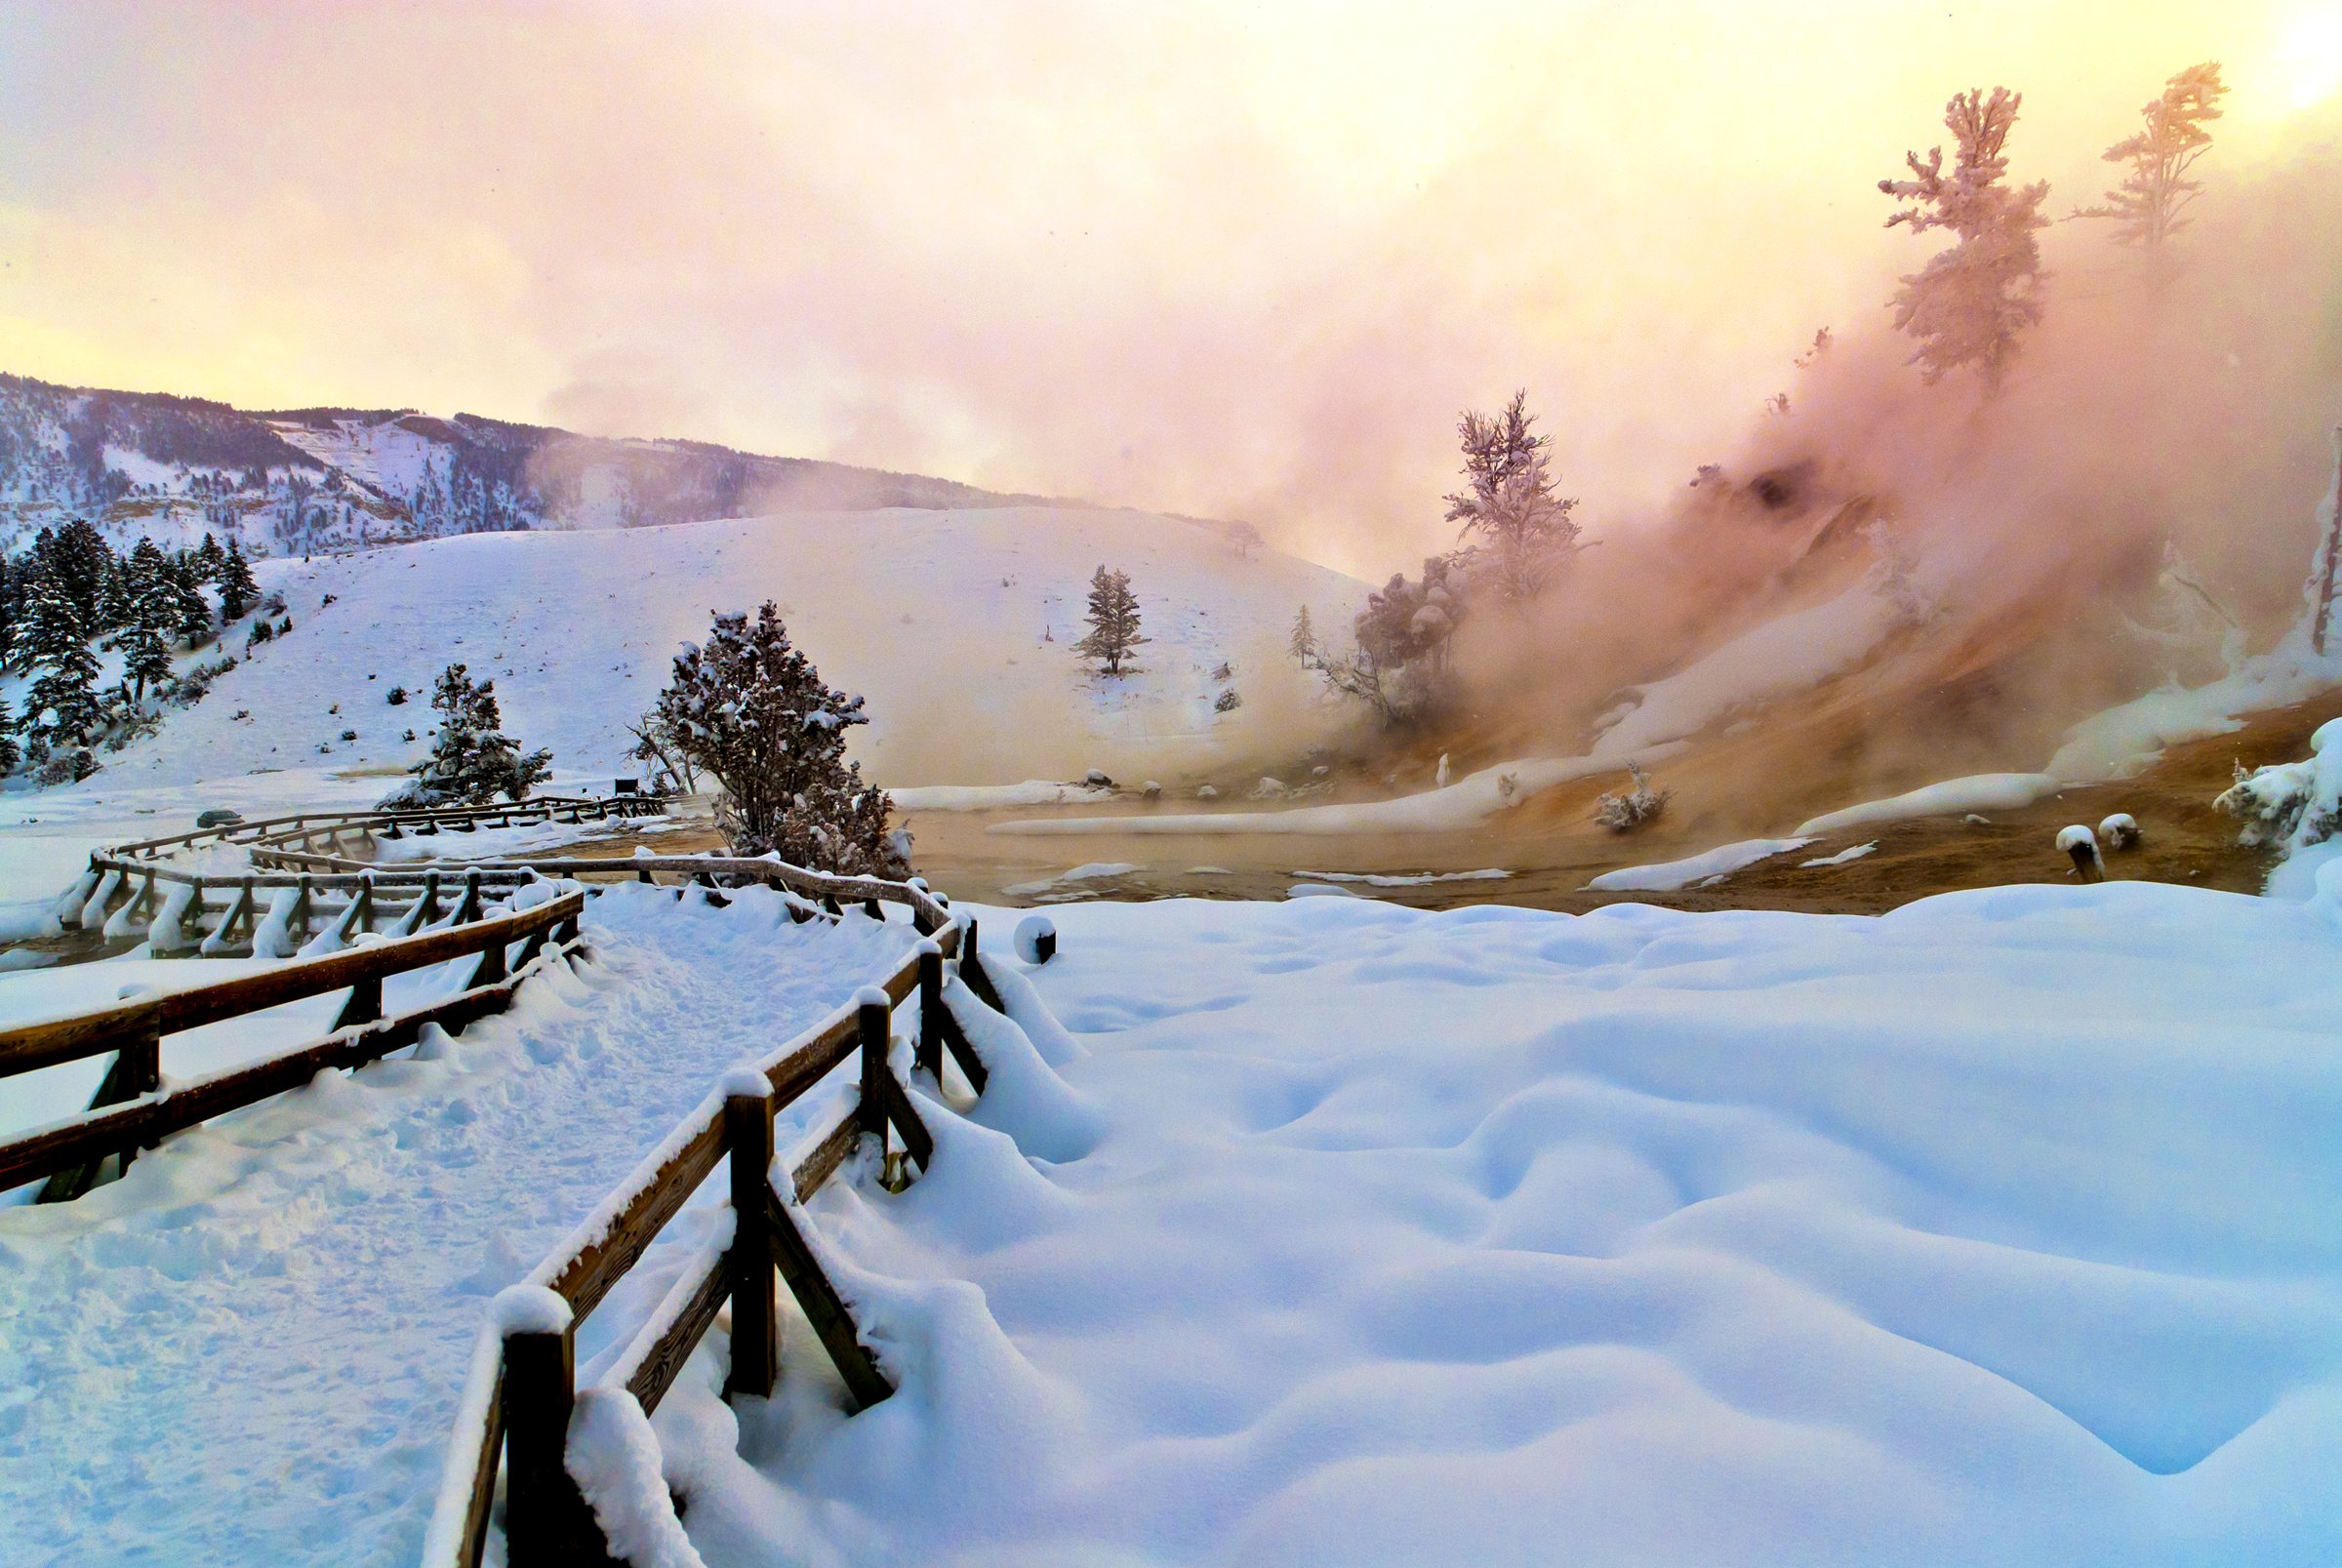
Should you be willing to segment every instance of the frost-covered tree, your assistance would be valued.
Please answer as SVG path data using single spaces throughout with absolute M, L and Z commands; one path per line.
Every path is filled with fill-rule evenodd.
M 1439 705 L 1447 692 L 1448 654 L 1464 607 L 1454 582 L 1454 557 L 1427 558 L 1420 581 L 1396 573 L 1382 588 L 1370 591 L 1365 606 L 1353 621 L 1353 651 L 1342 656 L 1320 649 L 1309 663 L 1332 690 L 1367 703 L 1387 726 L 1421 718 Z
M 385 801 L 385 805 L 487 804 L 501 794 L 517 801 L 549 775 L 550 750 L 523 753 L 517 742 L 502 731 L 501 709 L 491 681 L 473 683 L 464 663 L 449 664 L 433 686 L 432 706 L 441 715 L 432 752 L 411 770 L 418 778 Z
M 224 555 L 217 539 L 211 532 L 207 531 L 195 552 L 196 564 L 206 581 L 217 581 L 224 563 Z
M 735 855 L 777 854 L 789 864 L 848 873 L 899 876 L 909 873 L 909 835 L 889 828 L 890 802 L 844 755 L 848 729 L 868 722 L 862 700 L 828 687 L 809 659 L 790 642 L 774 602 L 766 601 L 752 623 L 745 613 L 716 614 L 708 640 L 678 655 L 653 714 L 693 767 L 718 782 L 717 822 Z
M 1447 520 L 1461 524 L 1459 538 L 1472 547 L 1473 560 L 1507 598 L 1532 598 L 1576 544 L 1581 531 L 1571 515 L 1576 500 L 1557 496 L 1549 466 L 1551 437 L 1532 433 L 1536 418 L 1526 412 L 1523 388 L 1494 417 L 1468 410 L 1458 424 L 1465 463 L 1466 490 L 1447 496 Z
M 1311 664 L 1317 653 L 1317 642 L 1309 608 L 1306 603 L 1300 607 L 1289 637 L 1289 651 L 1305 667 Z
M 1126 573 L 1099 565 L 1091 581 L 1085 617 L 1092 629 L 1072 647 L 1077 656 L 1101 661 L 1108 675 L 1120 675 L 1123 664 L 1139 646 L 1151 640 L 1140 633 L 1141 618 L 1139 603 Z
M 23 651 L 34 673 L 22 704 L 23 725 L 36 749 L 43 752 L 87 742 L 99 720 L 97 690 L 99 660 L 88 644 L 84 620 L 70 592 L 55 574 L 43 574 L 32 583 Z
M 654 707 L 627 728 L 635 741 L 626 755 L 653 766 L 653 787 L 666 788 L 689 795 L 697 790 L 696 770 L 678 736 L 658 707 Z
M 2036 232 L 2048 222 L 2039 212 L 2049 190 L 2045 181 L 2016 187 L 2006 183 L 2005 141 L 2018 116 L 2023 96 L 1996 86 L 1988 98 L 1980 88 L 1955 97 L 1947 106 L 1945 124 L 1953 133 L 1958 155 L 1947 173 L 1940 144 L 1925 158 L 1906 153 L 1912 180 L 1881 180 L 1878 187 L 1906 205 L 1887 220 L 1887 226 L 1907 225 L 1916 233 L 1945 227 L 1958 242 L 1930 260 L 1918 273 L 1904 276 L 1891 303 L 1895 326 L 1920 342 L 1912 359 L 1929 384 L 1962 366 L 1978 367 L 1989 389 L 1997 389 L 2018 350 L 2021 334 L 2040 319 L 2039 285 L 2043 275 Z
M 231 535 L 216 575 L 221 593 L 222 621 L 231 623 L 241 618 L 259 598 L 259 588 L 237 538 Z
M 2107 192 L 2104 204 L 2076 211 L 2074 218 L 2113 220 L 2117 243 L 2138 247 L 2155 257 L 2171 235 L 2188 224 L 2182 214 L 2202 188 L 2188 173 L 2213 142 L 2203 123 L 2223 116 L 2218 102 L 2227 91 L 2217 62 L 2203 62 L 2169 77 L 2162 93 L 2142 108 L 2143 130 L 2104 151 L 2103 160 L 2128 167 L 2119 187 Z

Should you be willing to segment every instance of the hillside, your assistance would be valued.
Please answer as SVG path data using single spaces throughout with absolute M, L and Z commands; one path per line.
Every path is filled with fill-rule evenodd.
M 705 635 L 711 613 L 777 599 L 792 633 L 832 683 L 867 696 L 873 721 L 855 748 L 884 784 L 1001 783 L 1106 768 L 1168 768 L 1183 756 L 1303 744 L 1302 723 L 1331 723 L 1312 681 L 1284 652 L 1286 629 L 1305 601 L 1321 623 L 1342 623 L 1363 588 L 1338 573 L 1272 552 L 1238 553 L 1218 528 L 1147 513 L 1058 506 L 939 511 L 821 512 L 608 531 L 482 535 L 327 558 L 262 563 L 262 584 L 285 593 L 296 627 L 222 678 L 204 702 L 107 762 L 90 792 L 225 780 L 262 769 L 394 772 L 424 753 L 428 687 L 443 665 L 460 660 L 496 683 L 508 730 L 550 748 L 563 773 L 633 774 L 625 726 L 653 702 L 680 644 Z M 1116 681 L 1091 674 L 1073 653 L 1089 573 L 1103 561 L 1132 574 L 1149 638 L 1135 671 Z M 416 695 L 405 706 L 385 702 L 395 685 Z M 1224 713 L 1215 704 L 1232 689 L 1240 704 Z
M 999 495 L 950 481 L 801 459 L 761 456 L 692 441 L 601 438 L 461 414 L 446 420 L 409 410 L 310 409 L 258 414 L 196 398 L 61 386 L 0 374 L 0 553 L 20 550 L 39 529 L 79 514 L 98 524 L 118 546 L 148 534 L 167 546 L 193 543 L 205 532 L 239 535 L 250 555 L 298 554 L 482 532 L 652 526 L 769 512 L 1060 504 L 1044 498 Z

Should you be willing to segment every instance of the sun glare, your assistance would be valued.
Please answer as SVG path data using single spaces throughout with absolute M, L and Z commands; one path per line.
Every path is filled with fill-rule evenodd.
M 2319 104 L 2342 87 L 2342 9 L 2322 3 L 2299 16 L 2285 31 L 2279 56 L 2291 107 L 2297 110 Z

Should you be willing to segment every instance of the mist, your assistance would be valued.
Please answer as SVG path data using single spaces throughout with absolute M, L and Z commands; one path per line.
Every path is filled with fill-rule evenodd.
M 2095 0 L 1915 9 L 1861 0 L 1766 8 L 1719 3 L 1656 9 L 1608 4 L 1337 7 L 870 6 L 845 18 L 820 8 L 11 5 L 0 83 L 18 111 L 0 141 L 0 355 L 17 371 L 72 382 L 195 392 L 265 408 L 323 402 L 461 410 L 608 434 L 685 436 L 1120 504 L 1253 520 L 1281 546 L 1372 579 L 1443 544 L 1454 414 L 1526 385 L 1595 530 L 1613 534 L 1730 442 L 1818 324 L 1851 337 L 1914 259 L 1904 235 L 1882 233 L 1873 181 L 1935 137 L 1942 100 L 1973 82 L 2006 81 L 2028 93 L 2019 162 L 2065 192 L 2096 187 L 2101 148 L 2174 67 L 2217 57 L 2235 84 L 2216 178 L 2280 155 L 2321 81 L 2296 45 L 2310 0 L 2145 7 Z

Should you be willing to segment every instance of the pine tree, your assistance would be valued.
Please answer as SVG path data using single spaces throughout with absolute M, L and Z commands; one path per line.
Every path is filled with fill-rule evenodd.
M 98 530 L 84 519 L 74 518 L 59 530 L 42 529 L 32 550 L 40 573 L 53 579 L 72 604 L 76 622 L 86 638 L 96 635 L 102 625 L 100 602 L 107 578 L 117 567 L 117 558 Z
M 525 798 L 531 788 L 549 775 L 550 750 L 522 753 L 516 741 L 501 731 L 501 709 L 491 682 L 473 683 L 464 663 L 448 665 L 435 684 L 431 704 L 441 716 L 432 752 L 412 769 L 418 781 L 390 797 L 393 802 L 423 804 L 487 804 L 500 793 L 515 801 Z
M 225 557 L 216 537 L 208 530 L 195 553 L 196 564 L 204 580 L 215 582 L 219 580 Z
M 1140 633 L 1140 608 L 1125 572 L 1110 571 L 1101 563 L 1091 581 L 1086 617 L 1092 630 L 1073 645 L 1073 651 L 1081 657 L 1097 659 L 1104 663 L 1107 674 L 1119 676 L 1123 663 L 1139 646 L 1151 640 Z
M 163 582 L 167 584 L 172 604 L 172 624 L 177 636 L 190 648 L 198 647 L 211 638 L 214 630 L 213 612 L 202 591 L 200 575 L 190 555 L 183 553 L 166 559 Z
M 44 573 L 34 583 L 29 603 L 25 649 L 35 674 L 23 702 L 22 716 L 26 732 L 44 750 L 84 743 L 97 725 L 99 710 L 96 690 L 100 663 L 86 640 L 84 621 L 71 595 L 55 575 Z
M 849 873 L 899 876 L 909 873 L 909 835 L 890 829 L 888 798 L 844 758 L 847 730 L 868 722 L 862 699 L 829 688 L 808 658 L 791 644 L 773 602 L 765 602 L 752 623 L 745 613 L 717 614 L 707 642 L 677 655 L 669 683 L 651 715 L 684 757 L 720 785 L 716 818 L 735 855 L 776 854 L 792 864 Z
M 1289 651 L 1305 668 L 1316 658 L 1318 650 L 1309 608 L 1306 602 L 1299 610 L 1289 639 Z
M 1879 181 L 1878 188 L 1907 204 L 1886 225 L 1908 224 L 1915 234 L 1938 227 L 1952 229 L 1958 243 L 1931 259 L 1919 273 L 1904 276 L 1892 302 L 1895 326 L 1920 341 L 1912 358 L 1929 384 L 1961 366 L 1979 366 L 1989 389 L 1996 391 L 2017 351 L 2020 335 L 2039 320 L 2040 257 L 2036 232 L 2049 221 L 2039 212 L 2048 193 L 2046 181 L 2013 188 L 2005 184 L 2005 141 L 2018 116 L 2023 97 L 1996 86 L 1988 100 L 1981 89 L 1956 96 L 1947 106 L 1945 122 L 1958 144 L 1958 158 L 1949 176 L 1943 171 L 1943 148 L 1932 148 L 1926 161 L 1907 152 L 1912 181 Z
M 177 622 L 176 598 L 165 580 L 170 564 L 152 539 L 141 539 L 125 568 L 129 608 L 126 618 L 124 679 L 131 685 L 134 702 L 142 699 L 148 686 L 169 676 L 171 665 L 169 643 Z
M 2200 192 L 2201 183 L 2186 176 L 2213 141 L 2203 123 L 2223 116 L 2217 103 L 2227 91 L 2217 62 L 2202 62 L 2168 78 L 2163 93 L 2143 107 L 2144 130 L 2104 151 L 2104 161 L 2130 166 L 2120 187 L 2107 192 L 2105 204 L 2076 211 L 2075 218 L 2116 220 L 2116 243 L 2142 247 L 2151 256 L 2157 255 L 2170 235 L 2188 225 L 2181 214 Z
M 131 626 L 135 618 L 136 590 L 130 561 L 117 559 L 106 573 L 99 597 L 97 617 L 92 628 L 94 634 L 99 636 Z M 141 543 L 151 547 L 151 540 L 141 540 Z
M 1485 565 L 1502 594 L 1516 600 L 1535 596 L 1561 559 L 1576 547 L 1580 529 L 1571 516 L 1576 501 L 1556 496 L 1549 467 L 1551 437 L 1530 433 L 1536 418 L 1526 413 L 1524 388 L 1495 417 L 1467 411 L 1459 424 L 1468 489 L 1448 496 L 1447 521 L 1461 523 L 1460 538 L 1470 543 L 1477 535 Z
M 231 535 L 217 576 L 222 599 L 222 615 L 223 622 L 231 623 L 243 617 L 260 596 L 259 588 L 236 536 Z

